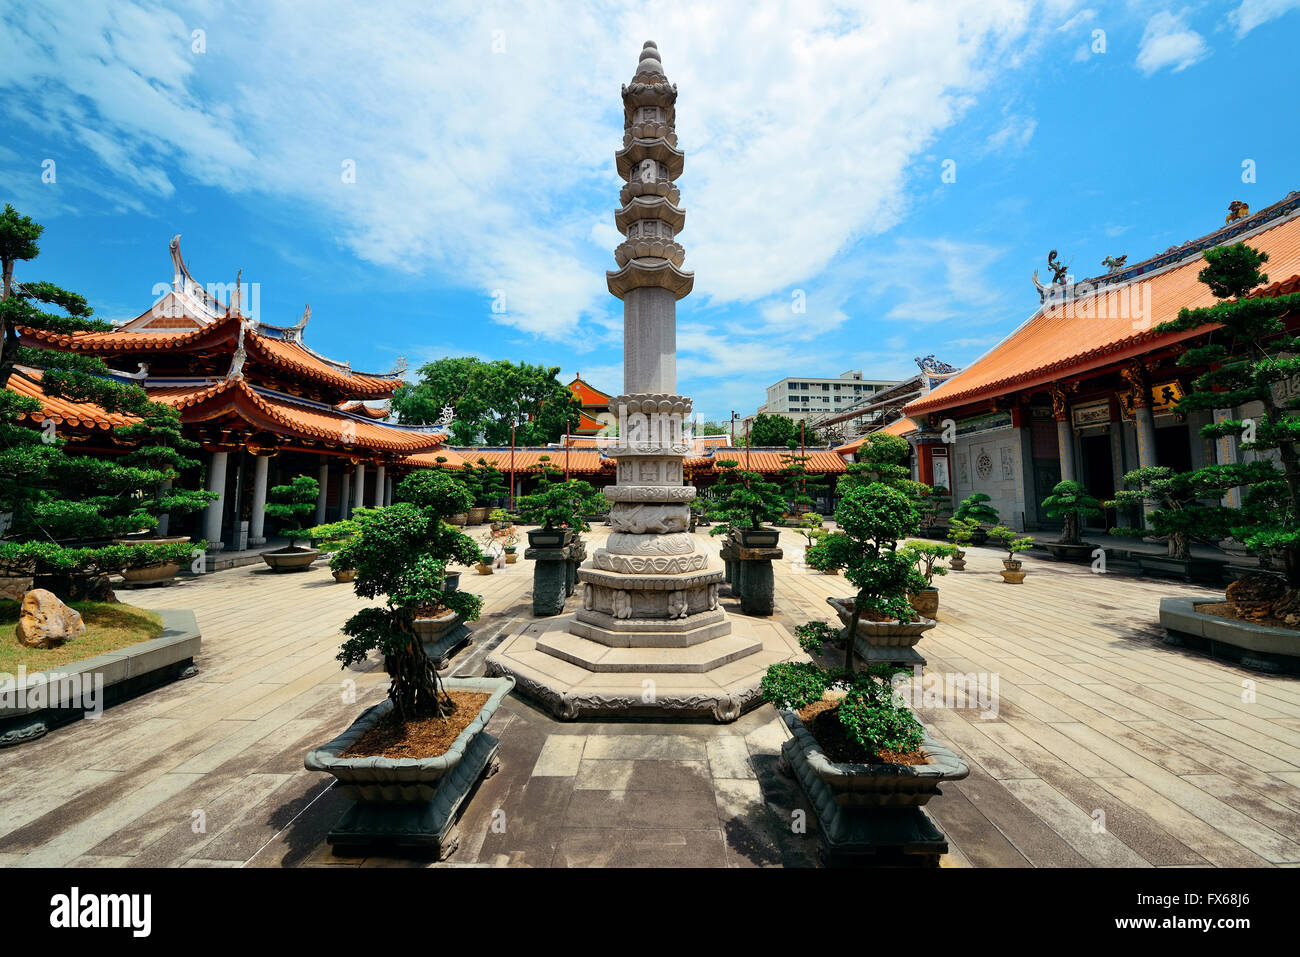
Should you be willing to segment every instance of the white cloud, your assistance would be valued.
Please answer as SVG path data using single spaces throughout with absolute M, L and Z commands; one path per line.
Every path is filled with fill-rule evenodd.
M 170 13 L 143 2 L 52 2 L 13 9 L 0 33 L 0 86 L 10 103 L 19 93 L 38 132 L 75 139 L 117 177 L 101 187 L 157 200 L 160 213 L 185 178 L 256 201 L 267 196 L 322 219 L 344 245 L 368 261 L 482 290 L 484 301 L 501 288 L 509 306 L 500 321 L 556 341 L 600 324 L 612 309 L 602 273 L 613 265 L 611 215 L 618 198 L 612 155 L 621 138 L 620 84 L 629 81 L 643 39 L 658 40 L 669 78 L 680 86 L 679 135 L 688 160 L 681 186 L 688 217 L 684 237 L 700 303 L 781 299 L 816 276 L 849 246 L 896 224 L 906 207 L 905 188 L 919 153 L 968 109 L 989 82 L 1032 48 L 1038 19 L 1027 0 L 952 0 L 871 4 L 847 14 L 832 3 L 778 2 L 757 11 L 746 2 L 630 8 L 611 3 L 453 4 L 393 3 L 359 16 L 353 3 L 285 2 L 214 16 L 207 4 Z M 1009 144 L 1033 135 L 1030 120 L 1006 133 Z M 191 30 L 205 29 L 206 53 L 191 52 Z M 345 160 L 355 162 L 356 183 L 341 181 Z M 830 311 L 822 319 L 832 326 L 844 320 Z
M 1228 15 L 1235 29 L 1237 38 L 1243 37 L 1257 27 L 1290 11 L 1300 9 L 1300 0 L 1243 0 L 1239 7 Z
M 1136 64 L 1143 73 L 1149 76 L 1168 66 L 1174 72 L 1182 71 L 1208 56 L 1210 51 L 1203 37 L 1186 24 L 1186 10 L 1177 14 L 1162 10 L 1148 20 L 1141 39 Z

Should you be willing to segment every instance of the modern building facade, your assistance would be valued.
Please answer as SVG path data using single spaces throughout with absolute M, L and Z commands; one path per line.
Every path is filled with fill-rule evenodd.
M 765 400 L 756 411 L 742 420 L 741 434 L 748 435 L 757 414 L 776 415 L 813 425 L 814 420 L 849 412 L 856 407 L 869 404 L 875 393 L 897 384 L 897 380 L 867 379 L 861 370 L 850 370 L 835 378 L 799 377 L 786 377 L 768 387 Z M 851 428 L 866 429 L 876 417 L 873 411 L 846 420 Z

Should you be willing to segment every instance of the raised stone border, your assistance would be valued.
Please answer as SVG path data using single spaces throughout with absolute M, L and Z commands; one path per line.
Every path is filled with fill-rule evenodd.
M 103 675 L 102 705 L 106 708 L 130 699 L 162 685 L 198 673 L 192 659 L 201 651 L 201 638 L 194 612 L 182 609 L 160 610 L 164 632 L 157 638 L 53 669 L 61 677 Z M 17 707 L 17 679 L 12 677 L 0 686 L 0 749 L 38 739 L 55 728 L 84 718 L 83 708 Z M 37 675 L 26 675 L 27 687 L 39 683 Z
M 1300 632 L 1289 629 L 1269 627 L 1197 612 L 1194 605 L 1215 599 L 1165 597 L 1160 602 L 1160 622 L 1166 630 L 1166 643 L 1205 651 L 1214 656 L 1234 661 L 1246 667 L 1274 673 L 1300 674 Z

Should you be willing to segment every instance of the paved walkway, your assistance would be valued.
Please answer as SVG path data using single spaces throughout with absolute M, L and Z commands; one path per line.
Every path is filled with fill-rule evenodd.
M 1159 643 L 1156 613 L 1161 595 L 1210 593 L 1178 583 L 1093 575 L 1087 568 L 1030 559 L 1024 586 L 1003 585 L 996 575 L 999 553 L 975 548 L 965 571 L 942 579 L 941 624 L 921 642 L 931 673 L 997 674 L 997 716 L 982 716 L 978 708 L 922 707 L 921 714 L 933 734 L 967 758 L 972 774 L 928 805 L 951 839 L 945 866 L 1294 865 L 1300 859 L 1300 680 L 1264 676 Z M 342 672 L 335 660 L 341 621 L 363 603 L 323 568 L 288 576 L 250 565 L 161 589 L 121 593 L 132 604 L 195 609 L 205 639 L 199 676 L 160 689 L 25 746 L 0 752 L 0 865 L 111 866 L 370 866 L 427 862 L 333 856 L 323 838 L 347 806 L 328 777 L 302 769 L 305 751 L 331 738 L 385 693 L 386 679 L 375 664 Z M 479 787 L 461 821 L 462 845 L 450 862 L 467 865 L 800 866 L 815 863 L 816 822 L 795 787 L 775 770 L 784 725 L 767 705 L 724 727 L 704 722 L 561 723 L 512 698 L 489 725 L 502 738 L 502 771 Z M 467 573 L 461 582 L 486 597 L 476 643 L 455 660 L 458 673 L 478 673 L 493 642 L 530 621 L 531 565 L 522 561 L 488 578 Z M 852 591 L 840 577 L 798 574 L 787 560 L 777 571 L 777 621 L 787 626 L 831 615 L 823 599 Z M 795 833 L 798 810 L 807 813 L 808 834 Z M 787 532 L 787 555 L 803 541 Z

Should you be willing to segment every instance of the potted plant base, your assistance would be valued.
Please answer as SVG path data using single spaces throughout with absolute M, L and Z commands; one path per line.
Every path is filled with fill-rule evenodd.
M 563 528 L 557 529 L 550 529 L 540 528 L 527 531 L 527 535 L 530 548 L 561 548 L 570 543 L 574 534 L 573 530 Z
M 442 671 L 449 667 L 451 659 L 457 651 L 473 643 L 473 634 L 470 628 L 461 622 L 460 617 L 455 613 L 444 609 L 441 613 L 425 618 L 416 618 L 413 622 L 413 627 L 416 634 L 422 641 L 426 655 L 434 662 L 437 670 Z
M 392 710 L 388 699 L 366 710 L 345 732 L 325 745 L 308 753 L 303 764 L 308 770 L 326 771 L 336 778 L 344 795 L 355 802 L 328 835 L 327 840 L 336 849 L 369 847 L 378 844 L 417 849 L 445 861 L 459 846 L 457 822 L 461 810 L 480 778 L 492 776 L 499 768 L 499 740 L 482 730 L 515 684 L 512 677 L 447 678 L 442 682 L 448 692 L 484 692 L 490 696 L 444 754 L 428 758 L 342 757 L 343 753 Z
M 319 549 L 291 548 L 263 551 L 260 555 L 267 565 L 277 572 L 302 571 L 308 569 L 321 553 Z
M 1008 583 L 1017 584 L 1023 583 L 1026 573 L 1023 569 L 1023 562 L 1016 560 L 1003 560 L 1004 569 L 1000 573 L 1004 582 Z
M 947 839 L 923 806 L 941 792 L 940 783 L 965 779 L 970 771 L 965 763 L 927 734 L 921 747 L 926 762 L 919 764 L 844 764 L 832 762 L 794 711 L 782 709 L 781 715 L 793 735 L 782 744 L 779 768 L 797 781 L 817 814 L 822 833 L 821 856 L 827 867 L 864 861 L 936 868 L 942 855 L 948 852 Z
M 505 550 L 505 560 L 507 565 L 514 565 L 518 560 L 518 554 L 515 548 L 507 547 Z
M 1074 544 L 1068 544 L 1056 542 L 1042 543 L 1056 561 L 1078 562 L 1088 561 L 1098 546 L 1086 543 Z
M 909 595 L 909 602 L 915 611 L 924 618 L 932 619 L 936 618 L 939 605 L 939 592 L 937 588 L 931 587 L 914 594 Z
M 129 567 L 123 568 L 121 572 L 125 584 L 130 587 L 136 587 L 163 584 L 172 581 L 180 569 L 180 564 L 175 561 L 166 563 L 149 565 L 135 568 Z
M 345 583 L 353 581 L 355 577 L 356 572 L 355 568 L 340 570 L 330 570 L 336 582 Z
M 469 525 L 479 525 L 487 523 L 490 508 L 485 506 L 471 508 L 468 513 L 467 518 Z
M 493 575 L 495 559 L 491 556 L 480 556 L 480 561 L 474 566 L 480 575 Z
M 958 571 L 962 571 L 966 569 L 965 555 L 965 551 L 958 551 L 956 555 L 948 561 L 950 569 Z
M 738 528 L 732 534 L 737 537 L 740 546 L 748 548 L 774 548 L 778 546 L 780 534 L 779 529 L 763 528 L 756 529 L 750 528 Z

